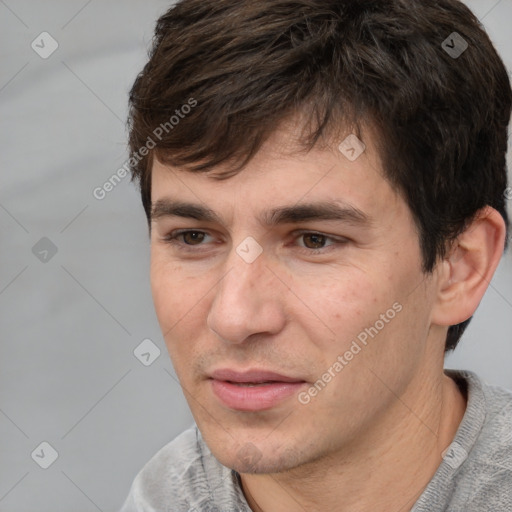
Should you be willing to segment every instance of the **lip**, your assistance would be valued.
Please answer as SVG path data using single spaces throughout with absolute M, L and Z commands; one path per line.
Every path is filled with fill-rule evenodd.
M 291 383 L 304 382 L 303 379 L 286 376 L 275 372 L 263 370 L 254 369 L 243 371 L 238 371 L 230 369 L 219 369 L 212 372 L 209 376 L 214 380 L 235 382 L 242 383 L 252 383 L 267 382 L 269 381 Z
M 212 372 L 210 376 L 210 380 L 213 392 L 222 403 L 229 408 L 240 411 L 258 411 L 270 409 L 298 392 L 300 388 L 306 384 L 304 380 L 287 376 L 271 371 L 255 369 L 244 371 L 238 371 L 230 369 L 220 369 Z

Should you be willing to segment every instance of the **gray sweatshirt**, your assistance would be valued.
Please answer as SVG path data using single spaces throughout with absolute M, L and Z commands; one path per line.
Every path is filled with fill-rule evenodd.
M 512 512 L 512 392 L 483 382 L 476 374 L 466 371 L 445 370 L 446 374 L 455 379 L 461 388 L 467 390 L 468 402 L 466 412 L 454 438 L 435 474 L 410 512 Z M 218 462 L 207 447 L 197 427 L 193 426 L 161 449 L 143 468 L 136 477 L 121 512 L 251 512 L 241 489 L 239 475 Z

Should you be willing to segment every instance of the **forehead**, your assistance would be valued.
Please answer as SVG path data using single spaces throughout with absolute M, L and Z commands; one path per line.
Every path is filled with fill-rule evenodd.
M 397 214 L 397 209 L 403 209 L 404 202 L 385 177 L 374 139 L 368 129 L 358 136 L 347 132 L 341 140 L 322 146 L 316 146 L 307 153 L 297 145 L 297 129 L 289 125 L 276 131 L 242 170 L 223 179 L 228 166 L 220 166 L 205 172 L 192 172 L 163 164 L 157 159 L 153 159 L 151 196 L 153 206 L 164 200 L 181 201 L 206 206 L 211 210 L 241 216 L 260 215 L 262 211 L 292 205 L 308 204 L 324 201 L 346 205 L 365 213 L 369 217 L 380 217 L 386 212 Z

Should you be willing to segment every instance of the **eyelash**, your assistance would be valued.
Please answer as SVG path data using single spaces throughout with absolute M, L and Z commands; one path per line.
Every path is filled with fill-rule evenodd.
M 299 252 L 310 255 L 313 254 L 321 254 L 327 252 L 336 246 L 347 244 L 348 239 L 341 237 L 334 237 L 321 232 L 304 230 L 300 230 L 294 233 L 294 241 L 306 235 L 316 235 L 324 237 L 327 241 L 331 241 L 332 243 L 324 247 L 316 249 L 299 246 L 296 246 Z M 188 233 L 194 233 L 203 234 L 207 236 L 211 236 L 206 231 L 186 229 L 173 231 L 162 239 L 165 243 L 172 245 L 180 245 L 182 250 L 196 253 L 203 250 L 198 248 L 203 245 L 202 243 L 195 245 L 185 243 L 179 240 L 180 237 Z

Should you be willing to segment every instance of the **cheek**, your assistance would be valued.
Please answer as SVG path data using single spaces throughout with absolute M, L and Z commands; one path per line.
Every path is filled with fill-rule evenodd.
M 172 362 L 181 382 L 185 382 L 189 373 L 187 369 L 193 357 L 193 351 L 197 350 L 196 343 L 200 336 L 200 327 L 197 320 L 203 315 L 201 310 L 202 304 L 201 299 L 205 294 L 196 289 L 198 283 L 192 278 L 184 276 L 179 265 L 168 263 L 162 263 L 152 256 L 151 271 L 151 286 L 154 305 L 156 314 L 165 343 Z
M 201 295 L 200 290 L 197 289 L 197 280 L 192 277 L 185 276 L 180 265 L 172 262 L 165 261 L 156 251 L 151 257 L 150 278 L 151 284 L 151 288 L 155 310 L 161 329 L 164 334 L 166 339 L 173 334 L 174 331 L 179 329 L 180 325 L 194 307 L 200 301 Z
M 315 345 L 320 360 L 329 367 L 339 354 L 343 354 L 352 347 L 353 342 L 357 340 L 361 348 L 361 352 L 375 355 L 393 344 L 393 338 L 398 343 L 402 343 L 401 336 L 395 337 L 404 327 L 402 305 L 410 276 L 399 275 L 391 273 L 391 269 L 381 264 L 380 271 L 367 269 L 349 268 L 334 268 L 328 275 L 294 279 L 292 288 L 300 301 L 294 301 L 295 309 L 293 315 L 302 326 L 308 337 Z M 358 355 L 357 360 L 366 359 Z
M 350 337 L 367 318 L 372 316 L 372 312 L 378 305 L 382 291 L 372 285 L 367 275 L 356 269 L 344 269 L 336 268 L 327 274 L 312 276 L 308 278 L 294 279 L 291 287 L 298 300 L 293 301 L 296 306 L 295 317 L 302 323 L 307 325 L 307 329 L 321 338 L 324 333 L 329 333 L 330 341 L 325 342 L 332 344 L 332 339 L 341 340 L 346 337 Z

